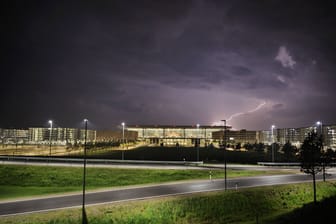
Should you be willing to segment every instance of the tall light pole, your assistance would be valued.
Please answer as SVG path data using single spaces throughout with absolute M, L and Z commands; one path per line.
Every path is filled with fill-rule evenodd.
M 124 136 L 125 122 L 123 122 L 121 123 L 122 127 L 122 146 L 123 144 L 122 151 L 122 160 L 124 160 L 124 142 L 125 144 L 124 140 Z
M 195 125 L 197 126 L 197 136 L 196 140 L 197 148 L 197 161 L 199 161 L 199 145 L 200 141 L 199 140 L 199 130 L 200 124 Z
M 86 149 L 87 131 L 87 127 L 88 119 L 84 119 L 85 126 L 84 141 L 84 148 L 83 169 L 83 191 L 82 208 L 82 224 L 88 223 L 87 222 L 86 218 L 85 205 L 85 194 L 86 176 Z
M 322 126 L 322 122 L 321 121 L 317 121 L 316 124 L 318 126 L 320 126 L 320 134 L 322 137 L 323 131 L 322 127 L 323 128 Z
M 323 130 L 322 123 L 321 121 L 317 121 L 316 124 L 318 126 L 320 126 L 320 134 L 322 146 L 322 151 L 323 149 Z M 325 161 L 323 161 L 322 166 L 323 178 L 324 183 L 325 181 L 326 176 L 325 173 Z
M 274 162 L 275 161 L 274 156 L 274 130 L 276 126 L 274 125 L 271 126 L 272 134 L 272 162 Z
M 226 155 L 226 120 L 221 120 L 224 122 L 223 137 L 224 158 L 224 176 L 225 188 L 225 192 L 227 189 L 227 161 L 225 153 Z
M 51 144 L 52 132 L 53 122 L 54 121 L 50 120 L 48 122 L 50 125 L 49 140 L 49 157 L 51 157 Z

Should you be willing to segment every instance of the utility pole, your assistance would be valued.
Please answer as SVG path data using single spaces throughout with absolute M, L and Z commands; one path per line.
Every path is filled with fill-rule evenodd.
M 274 131 L 275 125 L 273 125 L 271 126 L 272 134 L 272 162 L 274 163 L 275 162 L 274 153 L 274 148 L 275 144 L 274 137 Z
M 87 222 L 86 218 L 85 205 L 85 194 L 86 176 L 86 149 L 87 131 L 87 124 L 88 120 L 86 119 L 84 119 L 85 125 L 84 146 L 84 156 L 83 163 L 84 168 L 83 173 L 83 191 L 82 208 L 82 224 L 86 224 Z
M 54 121 L 50 120 L 48 122 L 50 125 L 49 142 L 49 160 L 51 156 L 51 148 L 52 134 L 53 122 Z
M 325 152 L 324 153 L 323 137 L 323 126 L 321 121 L 317 121 L 316 124 L 318 126 L 320 126 L 320 135 L 322 146 L 322 150 L 324 154 Z M 325 169 L 325 160 L 323 160 L 322 163 L 323 180 L 325 183 L 326 178 Z M 317 133 L 318 133 L 317 129 L 316 132 Z
M 199 160 L 199 149 L 200 145 L 199 147 L 200 142 L 199 133 L 199 129 L 200 125 L 198 123 L 197 125 L 197 136 L 196 140 L 197 152 L 197 163 Z
M 224 176 L 225 188 L 225 192 L 227 189 L 227 165 L 226 150 L 226 143 L 227 145 L 226 138 L 226 120 L 222 120 L 224 123 L 223 136 L 223 140 L 224 156 Z
M 125 132 L 124 134 L 125 126 L 125 122 L 123 122 L 121 123 L 122 127 L 122 160 L 124 160 L 124 149 L 125 145 L 124 147 L 125 143 Z

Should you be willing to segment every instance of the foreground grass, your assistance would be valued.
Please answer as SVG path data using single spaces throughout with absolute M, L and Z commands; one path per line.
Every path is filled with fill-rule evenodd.
M 41 195 L 66 192 L 78 191 L 82 189 L 83 168 L 77 167 L 34 166 L 16 165 L 0 165 L 0 199 L 6 199 L 19 197 Z M 95 168 L 87 168 L 87 172 L 86 185 L 88 190 L 111 187 L 156 183 L 185 180 L 198 179 L 205 179 L 209 178 L 209 170 L 197 170 L 193 169 L 177 170 L 140 169 Z M 228 178 L 272 174 L 279 174 L 279 171 L 248 171 L 228 170 Z M 212 178 L 223 178 L 223 171 L 219 170 L 212 170 Z
M 211 223 L 268 223 L 276 224 L 285 223 L 322 223 L 327 220 L 326 217 L 320 217 L 318 211 L 322 214 L 329 212 L 329 218 L 332 216 L 336 200 L 336 191 L 335 182 L 329 182 L 323 183 L 319 182 L 317 185 L 317 197 L 319 201 L 330 197 L 316 206 L 310 204 L 304 205 L 312 201 L 312 187 L 310 183 L 300 184 L 253 188 L 234 191 L 205 193 L 188 196 L 170 197 L 141 201 L 137 201 L 97 206 L 88 206 L 86 210 L 87 212 L 88 223 L 92 224 L 123 223 Z M 14 223 L 37 224 L 47 223 L 60 224 L 70 224 L 81 223 L 81 209 L 70 209 L 57 211 L 0 218 L 0 222 L 8 224 Z

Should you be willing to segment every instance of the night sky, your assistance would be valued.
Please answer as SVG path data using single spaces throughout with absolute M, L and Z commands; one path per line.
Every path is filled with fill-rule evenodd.
M 244 128 L 250 130 L 269 129 L 273 123 L 279 128 L 309 126 L 320 120 L 325 124 L 336 124 L 335 84 L 336 80 L 336 8 L 331 1 L 242 0 L 148 1 L 109 0 L 85 1 L 25 1 L 3 0 L 1 4 L 1 97 L 0 128 L 46 126 L 49 119 L 53 119 L 58 127 L 75 127 L 85 118 L 89 118 L 91 127 L 97 129 L 116 128 L 123 120 L 127 124 L 202 125 L 222 124 L 220 120 L 225 119 L 236 129 Z

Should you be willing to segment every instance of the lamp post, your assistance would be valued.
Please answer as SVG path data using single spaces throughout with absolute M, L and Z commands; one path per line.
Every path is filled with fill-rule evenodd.
M 226 153 L 226 120 L 221 120 L 224 122 L 223 137 L 224 158 L 224 178 L 225 188 L 225 192 L 227 189 L 227 161 L 225 153 Z
M 322 136 L 323 131 L 322 126 L 322 122 L 321 121 L 317 121 L 316 124 L 318 126 L 320 126 L 320 135 Z
M 271 126 L 272 134 L 272 160 L 273 164 L 275 160 L 274 157 L 274 128 L 277 126 L 273 125 Z
M 51 145 L 52 131 L 53 122 L 54 121 L 50 120 L 48 122 L 50 125 L 49 140 L 49 159 L 51 156 Z
M 85 194 L 86 176 L 86 149 L 87 131 L 87 126 L 88 120 L 86 119 L 84 119 L 85 126 L 84 141 L 84 153 L 83 164 L 83 191 L 82 208 L 82 224 L 87 223 L 86 220 L 85 203 Z
M 123 122 L 121 123 L 122 127 L 122 146 L 123 144 L 122 151 L 122 160 L 124 160 L 124 142 L 125 144 L 124 140 L 124 136 L 125 122 Z
M 318 126 L 320 126 L 320 134 L 322 146 L 322 151 L 323 149 L 323 130 L 322 123 L 321 121 L 317 121 L 316 124 Z M 325 181 L 326 176 L 325 173 L 325 161 L 323 161 L 322 166 L 323 178 L 324 183 Z
M 200 124 L 195 125 L 197 126 L 197 135 L 195 136 L 197 136 L 196 140 L 197 148 L 197 161 L 199 161 L 199 142 L 200 144 L 199 137 L 199 130 Z

